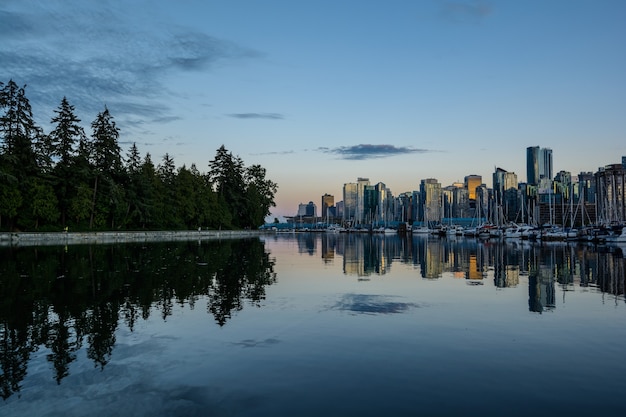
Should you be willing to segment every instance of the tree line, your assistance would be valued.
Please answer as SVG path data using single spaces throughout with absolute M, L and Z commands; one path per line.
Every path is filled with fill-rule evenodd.
M 134 142 L 126 155 L 122 155 L 119 140 L 120 131 L 106 105 L 91 123 L 91 135 L 87 135 L 67 98 L 63 97 L 51 120 L 52 130 L 46 134 L 35 122 L 30 104 L 23 88 L 11 80 L 5 84 L 0 81 L 0 230 L 59 230 L 68 227 L 74 230 L 149 230 L 210 228 L 232 229 L 255 228 L 263 224 L 274 203 L 277 184 L 266 178 L 266 169 L 259 165 L 245 166 L 242 159 L 220 145 L 213 160 L 208 162 L 208 173 L 201 173 L 194 164 L 177 168 L 169 152 L 155 165 L 149 152 L 143 158 Z

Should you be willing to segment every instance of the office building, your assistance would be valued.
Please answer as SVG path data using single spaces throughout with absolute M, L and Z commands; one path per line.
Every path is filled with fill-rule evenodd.
M 527 183 L 533 185 L 539 185 L 542 179 L 552 179 L 553 169 L 552 150 L 549 148 L 541 148 L 538 146 L 527 148 Z
M 322 209 L 321 215 L 323 220 L 327 220 L 330 216 L 329 215 L 329 208 L 333 207 L 334 205 L 334 196 L 329 194 L 325 194 L 322 196 L 321 203 L 321 211 Z
M 469 175 L 464 178 L 464 187 L 468 190 L 469 196 L 470 199 L 475 200 L 476 196 L 476 188 L 479 187 L 482 183 L 482 177 L 483 176 L 471 174 L 473 175 Z
M 357 208 L 357 183 L 345 183 L 343 187 L 343 220 L 346 222 L 355 222 L 355 215 Z
M 440 222 L 443 216 L 442 209 L 442 188 L 440 183 L 435 179 L 421 179 L 420 188 L 422 219 L 425 223 L 429 222 L 434 223 Z

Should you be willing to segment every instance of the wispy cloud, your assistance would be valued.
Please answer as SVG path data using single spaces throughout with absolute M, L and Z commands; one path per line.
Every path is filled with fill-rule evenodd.
M 277 113 L 234 113 L 232 114 L 227 114 L 227 116 L 240 119 L 261 119 L 280 120 L 284 119 L 284 115 Z
M 325 153 L 337 155 L 342 159 L 353 160 L 360 160 L 381 158 L 412 153 L 424 153 L 433 152 L 432 150 L 407 147 L 399 147 L 387 144 L 376 145 L 370 144 L 358 144 L 360 145 L 348 146 L 343 146 L 335 148 L 325 148 L 327 147 L 318 148 L 317 150 Z
M 446 1 L 442 3 L 441 14 L 445 19 L 455 23 L 478 23 L 493 12 L 493 8 L 489 2 L 481 0 L 473 0 L 469 1 Z
M 285 155 L 292 154 L 296 153 L 292 150 L 287 150 L 285 151 L 273 151 L 267 152 L 253 153 L 250 155 Z
M 116 118 L 121 114 L 125 120 L 157 121 L 165 123 L 178 119 L 177 110 L 171 103 L 171 98 L 180 94 L 167 88 L 166 78 L 174 74 L 207 70 L 220 61 L 256 57 L 261 55 L 257 52 L 192 29 L 165 24 L 157 31 L 151 29 L 155 24 L 149 17 L 137 16 L 116 2 L 95 2 L 49 0 L 35 5 L 30 1 L 10 1 L 0 5 L 0 80 L 5 82 L 12 78 L 19 84 L 28 84 L 27 93 L 34 110 L 40 108 L 49 113 L 58 106 L 64 95 L 78 109 L 88 113 L 84 118 L 93 117 L 107 105 Z

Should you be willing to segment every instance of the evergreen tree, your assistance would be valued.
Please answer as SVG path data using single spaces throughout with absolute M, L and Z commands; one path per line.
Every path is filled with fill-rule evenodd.
M 0 91 L 0 105 L 6 110 L 0 117 L 0 135 L 3 153 L 8 156 L 14 174 L 21 183 L 26 177 L 34 175 L 37 170 L 35 155 L 33 148 L 33 142 L 43 133 L 34 121 L 30 103 L 25 94 L 25 87 L 20 87 L 11 79 Z
M 74 113 L 74 106 L 70 105 L 66 97 L 63 97 L 59 109 L 55 110 L 56 116 L 52 118 L 51 123 L 57 124 L 50 134 L 52 149 L 52 156 L 58 166 L 69 167 L 76 153 L 76 147 L 79 141 L 85 139 L 85 134 L 83 129 L 79 124 L 81 120 L 76 117 Z
M 141 188 L 141 157 L 135 142 L 133 143 L 127 155 L 126 170 L 128 177 L 128 183 L 126 187 L 127 199 L 127 204 L 126 225 L 135 228 L 141 226 L 142 212 L 142 201 L 140 200 Z
M 245 178 L 247 186 L 246 191 L 246 200 L 248 204 L 247 217 L 248 222 L 247 226 L 256 228 L 264 224 L 266 216 L 270 215 L 270 208 L 275 207 L 274 196 L 278 188 L 277 184 L 265 178 L 267 170 L 259 165 L 252 165 L 246 169 Z
M 91 126 L 93 131 L 92 140 L 92 152 L 93 164 L 98 172 L 103 175 L 114 176 L 122 170 L 121 151 L 118 143 L 119 135 L 119 131 L 106 105 L 105 110 L 97 115 Z
M 93 131 L 91 155 L 95 172 L 93 191 L 92 209 L 90 221 L 90 229 L 95 226 L 115 228 L 116 219 L 123 194 L 123 190 L 119 189 L 115 181 L 121 175 L 123 167 L 120 154 L 121 150 L 118 144 L 119 130 L 116 125 L 106 106 L 104 111 L 99 113 L 91 126 Z
M 156 173 L 156 169 L 152 161 L 150 153 L 147 153 L 141 166 L 141 171 L 139 179 L 140 189 L 139 199 L 142 203 L 141 222 L 142 228 L 157 229 L 162 228 L 161 215 L 161 199 L 158 198 L 160 189 L 162 188 L 160 180 Z
M 175 200 L 177 207 L 176 212 L 179 218 L 180 222 L 184 224 L 189 229 L 193 229 L 200 225 L 195 196 L 198 191 L 193 173 L 183 165 L 178 171 L 176 178 L 175 195 Z
M 74 107 L 70 105 L 66 97 L 63 97 L 59 108 L 55 110 L 56 116 L 52 118 L 51 123 L 57 124 L 50 134 L 49 133 L 51 150 L 50 156 L 55 164 L 54 173 L 57 196 L 61 215 L 61 221 L 62 225 L 66 224 L 67 211 L 70 205 L 70 201 L 75 194 L 78 184 L 72 181 L 75 177 L 73 163 L 76 159 L 77 153 L 76 145 L 82 141 L 86 140 L 83 128 L 79 125 L 80 121 L 74 114 Z
M 235 157 L 222 145 L 217 151 L 215 159 L 209 162 L 210 169 L 209 178 L 218 196 L 218 203 L 223 204 L 232 216 L 232 224 L 223 225 L 229 227 L 240 227 L 245 226 L 244 216 L 247 208 L 244 195 L 245 189 L 243 161 L 238 157 Z
M 176 190 L 176 170 L 174 161 L 167 152 L 163 158 L 162 162 L 158 167 L 158 176 L 160 180 L 160 185 L 158 194 L 160 197 L 160 206 L 162 225 L 167 228 L 179 228 L 183 226 L 184 222 L 178 212 L 178 204 Z

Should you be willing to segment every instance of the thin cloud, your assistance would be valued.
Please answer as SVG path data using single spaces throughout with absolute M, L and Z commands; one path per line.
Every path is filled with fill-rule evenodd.
M 250 155 L 256 155 L 254 156 L 263 155 L 285 155 L 292 154 L 296 153 L 292 150 L 287 150 L 289 151 L 273 151 L 267 152 L 253 153 Z
M 423 153 L 434 152 L 426 149 L 420 149 L 409 147 L 399 147 L 387 144 L 376 145 L 370 144 L 359 144 L 361 145 L 345 146 L 334 148 L 321 147 L 317 150 L 325 153 L 337 155 L 342 159 L 351 160 L 357 160 L 374 159 L 407 154 L 414 153 Z
M 226 116 L 241 119 L 263 119 L 276 120 L 280 120 L 284 119 L 284 115 L 277 113 L 233 113 Z
M 441 14 L 445 19 L 455 23 L 477 23 L 493 13 L 493 9 L 490 3 L 480 0 L 473 0 L 471 1 L 447 1 L 442 4 Z

